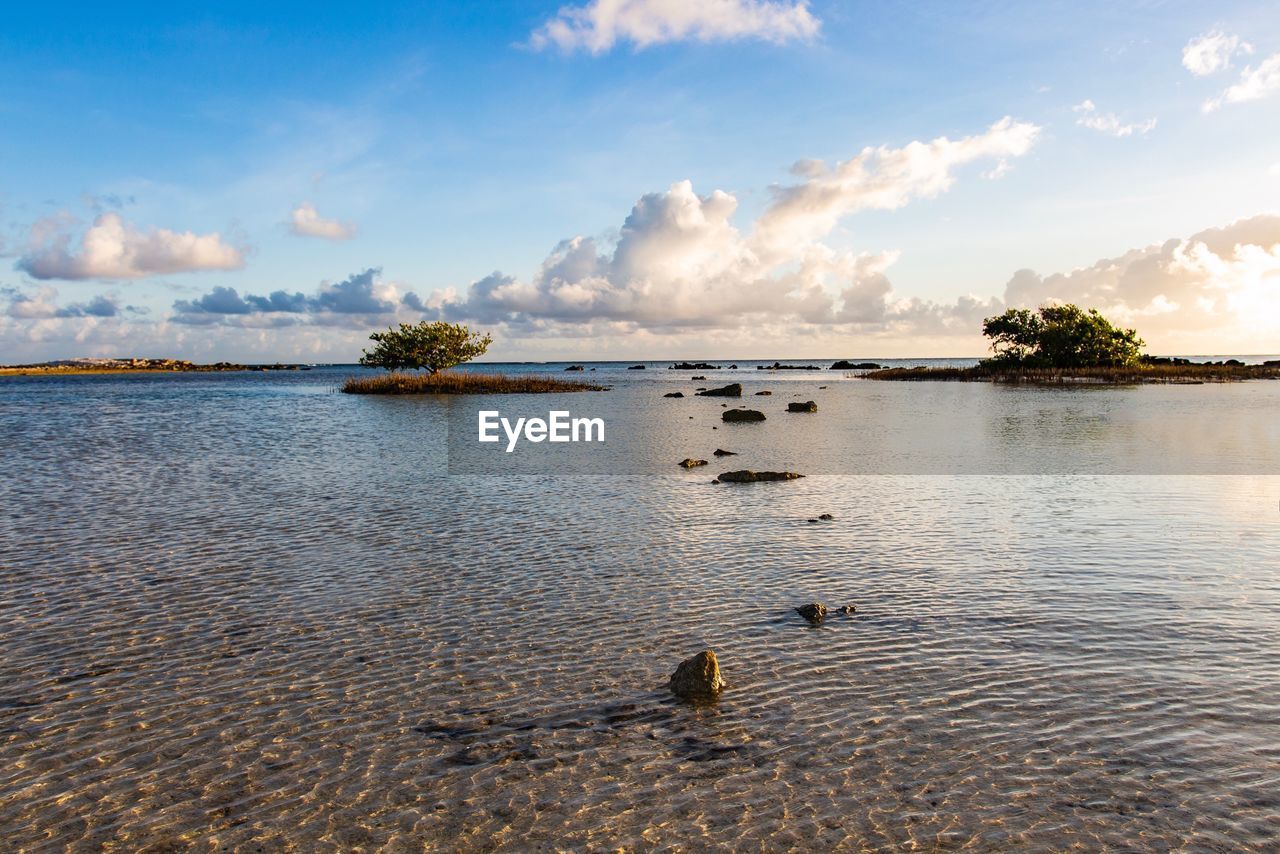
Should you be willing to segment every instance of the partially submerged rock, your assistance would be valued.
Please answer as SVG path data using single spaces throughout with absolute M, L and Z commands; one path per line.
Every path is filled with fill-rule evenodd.
M 877 370 L 883 367 L 877 363 L 871 362 L 864 362 L 854 363 L 849 361 L 841 360 L 831 365 L 830 370 Z
M 684 394 L 681 392 L 672 392 L 664 394 L 664 398 L 683 398 Z
M 693 375 L 695 376 L 691 376 L 691 380 L 705 380 L 706 378 L 705 376 L 699 375 Z
M 707 465 L 709 461 L 698 459 L 687 458 L 677 464 L 687 469 Z
M 668 370 L 719 370 L 718 366 L 703 362 L 693 363 L 681 362 L 669 366 Z
M 714 456 L 719 457 L 734 455 L 738 453 L 717 448 L 714 452 Z
M 757 422 L 765 420 L 765 415 L 761 411 L 746 409 L 733 409 L 722 412 L 722 420 L 725 422 L 734 423 Z
M 788 404 L 787 411 L 791 413 L 817 413 L 817 406 L 815 401 L 807 401 L 805 402 L 792 402 Z
M 563 369 L 567 372 L 577 372 L 584 371 L 584 365 L 571 365 Z
M 812 625 L 818 625 L 827 617 L 828 610 L 824 603 L 811 603 L 794 609 Z
M 712 388 L 699 392 L 699 396 L 728 397 L 742 397 L 742 386 L 738 383 L 733 383 L 722 387 L 716 388 Z
M 839 608 L 838 612 L 844 615 L 853 615 L 856 611 L 855 606 L 851 605 L 844 605 Z
M 720 481 L 728 483 L 747 483 L 773 481 L 781 481 L 797 479 L 804 476 L 791 472 L 784 472 L 741 470 L 721 473 L 719 477 Z
M 771 396 L 772 392 L 768 390 L 763 390 L 755 393 L 756 396 Z
M 646 366 L 643 364 L 639 364 L 628 367 L 628 370 L 645 370 Z
M 715 700 L 726 685 L 719 668 L 717 658 L 713 650 L 708 649 L 680 663 L 668 683 L 669 689 L 676 695 L 685 699 L 700 700 Z
M 824 521 L 834 521 L 834 516 L 829 513 L 825 513 L 818 516 L 817 518 Z

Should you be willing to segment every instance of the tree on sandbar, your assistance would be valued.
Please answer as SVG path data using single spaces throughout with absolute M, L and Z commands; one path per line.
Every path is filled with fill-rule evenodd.
M 360 364 L 367 367 L 383 368 L 389 371 L 405 369 L 426 370 L 433 374 L 464 363 L 485 353 L 492 340 L 491 336 L 472 331 L 464 325 L 439 321 L 433 322 L 423 321 L 415 325 L 401 323 L 398 329 L 390 328 L 385 332 L 375 332 L 369 336 L 376 346 L 365 351 L 360 360 Z
M 985 361 L 983 365 L 996 368 L 1020 367 L 1030 368 L 1130 367 L 1139 364 L 1144 343 L 1134 329 L 1123 329 L 1115 326 L 1095 309 L 1086 311 L 1073 304 L 1044 306 L 1035 311 L 1024 309 L 1009 309 L 1004 314 L 986 318 L 983 324 L 983 334 L 992 340 L 993 358 Z

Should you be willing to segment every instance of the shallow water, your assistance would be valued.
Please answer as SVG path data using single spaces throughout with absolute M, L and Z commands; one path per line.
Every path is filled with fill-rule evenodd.
M 379 848 L 677 847 L 1274 849 L 1280 827 L 1280 495 L 1270 435 L 1280 384 L 1156 389 L 1182 396 L 1170 412 L 1212 408 L 1221 435 L 1256 435 L 1261 474 L 1237 474 L 1244 452 L 1165 431 L 1217 476 L 1127 474 L 998 475 L 1032 448 L 1063 472 L 1090 460 L 1126 461 L 1127 413 L 1170 404 L 1147 389 L 1090 390 L 1068 410 L 1091 425 L 1062 450 L 1025 429 L 979 450 L 993 463 L 984 474 L 916 473 L 891 461 L 788 483 L 710 487 L 714 472 L 780 458 L 839 465 L 859 427 L 888 416 L 859 403 L 882 386 L 837 376 L 739 376 L 744 383 L 770 382 L 776 409 L 797 392 L 820 400 L 819 415 L 770 418 L 771 433 L 735 434 L 743 455 L 691 472 L 637 473 L 727 444 L 715 399 L 673 400 L 696 417 L 653 409 L 662 392 L 691 382 L 656 370 L 640 377 L 601 367 L 613 390 L 593 398 L 621 429 L 630 411 L 651 412 L 653 440 L 614 459 L 630 473 L 613 476 L 457 474 L 447 404 L 427 398 L 388 400 L 332 394 L 343 372 L 0 381 L 0 832 L 9 847 Z M 672 702 L 661 687 L 679 659 L 710 646 L 718 651 L 730 687 L 713 708 Z M 1017 390 L 948 386 L 935 423 L 1023 418 L 1029 398 Z M 813 599 L 858 608 L 812 629 L 790 609 Z M 1045 430 L 1067 431 L 1060 397 L 1037 416 Z

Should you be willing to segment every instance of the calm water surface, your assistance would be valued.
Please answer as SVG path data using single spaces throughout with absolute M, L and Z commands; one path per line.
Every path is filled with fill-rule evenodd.
M 465 475 L 449 413 L 458 401 L 359 398 L 332 393 L 344 372 L 0 380 L 0 835 L 8 849 L 194 849 L 875 848 L 1274 850 L 1280 837 L 1280 473 L 1280 384 L 1068 391 L 873 384 L 838 374 L 738 375 L 771 417 L 758 433 L 718 425 L 721 400 L 664 400 L 663 391 L 714 383 L 600 366 L 612 391 L 568 400 L 568 407 L 596 407 L 643 446 L 609 449 L 614 476 L 551 474 L 535 459 L 504 474 L 491 459 Z M 676 704 L 661 687 L 679 659 L 712 646 L 731 686 L 713 708 Z M 782 484 L 711 487 L 715 471 L 780 462 L 812 476 Z M 791 609 L 814 599 L 858 609 L 811 629 Z M 686 473 L 670 464 L 732 445 L 741 455 Z M 817 416 L 773 416 L 795 395 L 820 401 Z M 963 464 L 949 436 L 982 462 Z M 1141 424 L 1160 453 L 1143 455 Z

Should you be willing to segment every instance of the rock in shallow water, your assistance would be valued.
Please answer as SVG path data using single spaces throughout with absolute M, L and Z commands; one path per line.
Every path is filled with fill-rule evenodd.
M 672 392 L 664 394 L 664 398 L 683 398 L 684 394 L 681 392 Z
M 817 413 L 817 406 L 815 401 L 808 401 L 806 402 L 789 402 L 787 411 L 793 413 Z
M 719 457 L 733 455 L 737 455 L 737 452 L 734 452 L 721 449 L 716 449 L 713 455 Z
M 722 413 L 722 420 L 731 423 L 756 422 L 765 420 L 765 415 L 761 411 L 746 409 L 736 409 L 732 410 L 727 410 Z
M 705 700 L 715 699 L 726 685 L 719 670 L 717 658 L 713 650 L 708 649 L 680 663 L 668 683 L 669 689 L 678 696 L 686 699 Z
M 707 465 L 709 461 L 698 459 L 687 458 L 677 464 L 687 469 L 695 467 Z
M 742 386 L 738 382 L 721 387 L 708 389 L 699 392 L 700 396 L 742 397 Z
M 827 615 L 828 611 L 827 607 L 821 603 L 812 603 L 794 609 L 812 625 L 817 625 L 821 623 Z
M 791 480 L 803 477 L 803 475 L 791 472 L 778 472 L 766 471 L 758 472 L 751 470 L 739 470 L 722 473 L 719 478 L 722 482 L 733 483 L 744 483 Z

